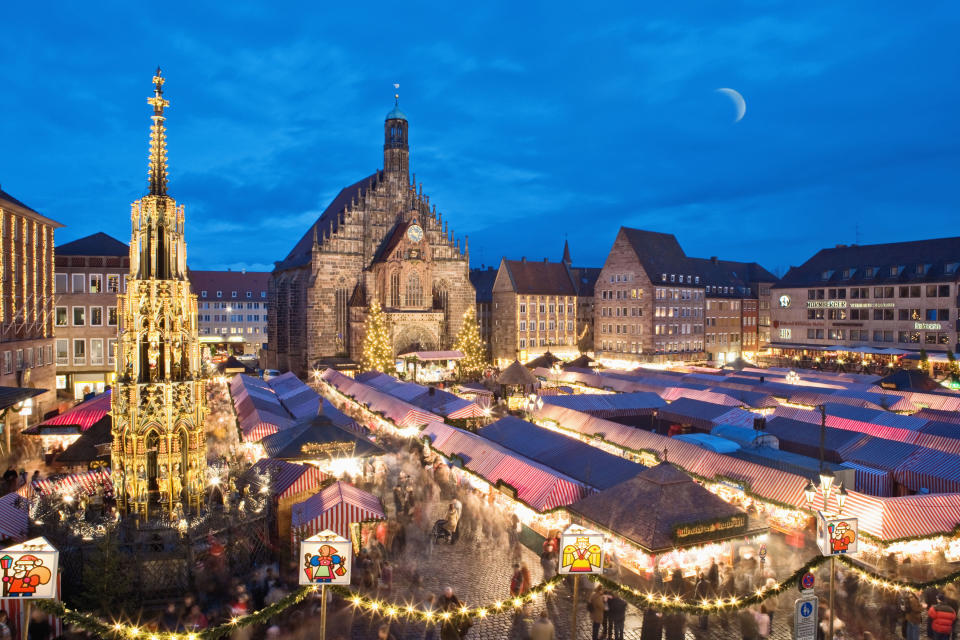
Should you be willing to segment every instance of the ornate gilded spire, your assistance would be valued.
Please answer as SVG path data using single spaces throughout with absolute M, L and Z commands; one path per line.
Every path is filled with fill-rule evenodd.
M 153 79 L 155 93 L 153 97 L 148 98 L 148 103 L 153 106 L 154 112 L 151 118 L 153 122 L 151 126 L 149 164 L 149 195 L 165 196 L 167 191 L 168 174 L 167 169 L 166 144 L 164 107 L 169 106 L 169 101 L 164 98 L 162 88 L 165 81 L 159 66 Z

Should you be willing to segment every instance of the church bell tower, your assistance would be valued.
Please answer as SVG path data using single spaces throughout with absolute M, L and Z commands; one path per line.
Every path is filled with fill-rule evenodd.
M 148 517 L 155 507 L 175 518 L 190 508 L 200 509 L 205 485 L 206 457 L 203 423 L 205 414 L 205 382 L 202 375 L 198 337 L 196 296 L 191 293 L 187 273 L 183 207 L 167 194 L 168 183 L 164 109 L 170 104 L 163 96 L 164 79 L 159 68 L 154 78 L 154 96 L 147 101 L 153 107 L 149 161 L 149 194 L 132 204 L 132 235 L 130 245 L 130 273 L 125 277 L 126 289 L 118 298 L 119 333 L 116 363 L 117 383 L 112 395 L 113 435 L 111 459 L 114 486 L 120 509 Z
M 395 107 L 387 115 L 385 120 L 384 171 L 386 179 L 404 191 L 408 188 L 410 183 L 409 168 L 408 125 L 407 117 L 399 107 L 399 94 L 395 94 Z

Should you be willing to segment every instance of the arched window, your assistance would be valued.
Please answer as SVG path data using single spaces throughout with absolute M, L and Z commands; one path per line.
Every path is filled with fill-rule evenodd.
M 423 294 L 419 276 L 414 270 L 409 276 L 407 281 L 405 306 L 410 307 L 421 307 L 423 304 Z
M 389 306 L 394 307 L 398 307 L 401 305 L 400 288 L 400 276 L 399 272 L 394 272 L 390 277 L 390 289 Z

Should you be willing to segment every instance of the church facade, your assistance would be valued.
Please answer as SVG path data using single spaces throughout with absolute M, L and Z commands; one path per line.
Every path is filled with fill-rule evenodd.
M 344 357 L 360 362 L 366 318 L 370 302 L 378 300 L 386 314 L 395 354 L 450 348 L 468 307 L 475 304 L 475 293 L 469 277 L 469 252 L 466 237 L 461 244 L 410 174 L 409 167 L 408 120 L 397 104 L 384 121 L 384 168 L 343 189 L 272 272 L 268 292 L 268 347 L 263 354 L 266 367 L 305 373 L 317 362 L 327 358 Z

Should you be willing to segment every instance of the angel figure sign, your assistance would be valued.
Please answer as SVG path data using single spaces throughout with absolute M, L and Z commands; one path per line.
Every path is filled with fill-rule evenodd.
M 578 525 L 572 524 L 561 534 L 560 550 L 561 548 L 559 574 L 601 574 L 603 570 L 603 534 L 586 529 Z
M 301 542 L 301 565 L 299 573 L 299 584 L 350 584 L 352 546 L 350 542 L 332 531 L 325 530 Z

